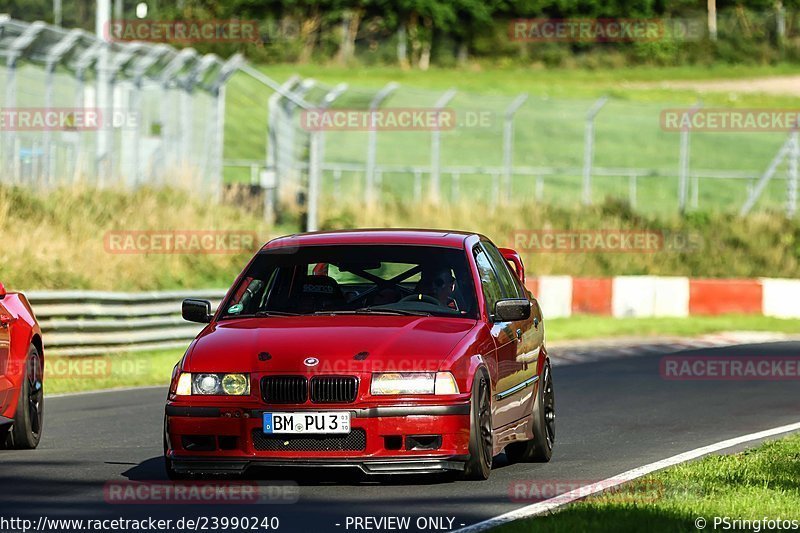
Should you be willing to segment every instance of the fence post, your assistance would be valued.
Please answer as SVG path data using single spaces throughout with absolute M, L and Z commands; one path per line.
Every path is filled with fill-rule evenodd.
M 286 93 L 291 93 L 300 80 L 299 75 L 293 75 L 285 82 L 268 98 L 267 105 L 268 115 L 265 162 L 265 169 L 266 184 L 262 182 L 262 186 L 271 185 L 264 190 L 264 218 L 267 223 L 272 224 L 279 209 L 279 191 L 281 183 L 281 174 L 278 170 L 278 131 L 281 120 L 281 115 L 284 111 L 280 106 L 280 101 Z
M 3 106 L 7 108 L 14 108 L 16 105 L 16 93 L 17 63 L 24 52 L 36 39 L 45 26 L 43 22 L 34 22 L 24 30 L 25 31 L 9 45 L 6 57 L 7 64 L 6 89 L 6 94 Z M 3 132 L 5 149 L 11 157 L 2 159 L 12 162 L 19 158 L 19 153 L 15 153 L 16 139 L 16 134 L 12 127 Z M 11 174 L 13 167 L 13 162 L 8 167 L 8 174 Z
M 436 125 L 432 130 L 431 143 L 431 200 L 438 203 L 440 196 L 440 158 L 441 132 L 439 126 L 439 112 L 450 102 L 457 92 L 455 89 L 451 88 L 441 96 L 434 106 L 437 118 Z
M 414 169 L 413 173 L 414 175 L 414 199 L 417 203 L 421 200 L 422 194 L 422 171 L 418 169 Z
M 585 123 L 584 156 L 582 179 L 582 201 L 583 205 L 591 205 L 592 201 L 592 172 L 594 153 L 594 142 L 595 138 L 594 129 L 594 125 L 595 117 L 606 103 L 608 98 L 605 95 L 595 102 L 586 114 Z
M 370 121 L 370 127 L 368 133 L 367 158 L 365 173 L 365 203 L 370 206 L 374 201 L 374 193 L 375 171 L 377 155 L 377 129 L 373 126 L 375 125 L 373 114 L 387 97 L 400 86 L 394 82 L 390 82 L 379 91 L 375 95 L 369 105 Z
M 504 116 L 503 141 L 503 173 L 504 185 L 506 189 L 506 193 L 505 200 L 510 203 L 512 197 L 513 151 L 514 127 L 514 118 L 517 111 L 524 103 L 528 97 L 528 93 L 522 93 L 506 108 Z
M 3 162 L 7 162 L 8 167 L 3 169 L 6 176 L 14 175 L 13 170 L 15 163 L 19 158 L 19 153 L 15 150 L 16 137 L 14 128 L 9 128 L 2 132 L 3 137 L 2 150 L 1 154 Z M 17 57 L 10 55 L 7 60 L 6 71 L 6 91 L 3 107 L 8 108 L 14 108 L 16 105 L 16 67 Z M 15 178 L 14 182 L 20 181 Z
M 306 231 L 316 231 L 318 228 L 318 202 L 320 182 L 321 178 L 320 159 L 319 155 L 321 138 L 321 132 L 317 130 L 310 133 L 309 166 L 309 174 L 307 202 Z
M 337 201 L 341 198 L 341 185 L 342 171 L 338 168 L 335 168 L 333 171 L 334 196 Z
M 699 101 L 684 116 L 686 126 L 681 129 L 680 144 L 679 177 L 679 196 L 678 200 L 680 213 L 683 214 L 686 212 L 688 196 L 689 182 L 690 158 L 690 132 L 691 116 L 699 110 L 702 105 Z
M 78 42 L 82 34 L 81 30 L 74 29 L 65 34 L 47 55 L 45 63 L 45 108 L 49 110 L 53 104 L 54 78 L 56 65 L 61 61 L 62 57 L 74 47 Z M 44 152 L 45 182 L 47 186 L 52 186 L 56 174 L 55 165 L 55 158 L 53 157 L 52 134 L 49 128 L 44 131 L 44 141 L 45 147 Z
M 637 204 L 637 177 L 634 173 L 629 176 L 629 201 L 631 209 L 635 209 Z
M 319 211 L 319 198 L 321 190 L 321 176 L 323 161 L 324 129 L 317 129 L 310 134 L 309 165 L 309 176 L 307 202 L 306 231 L 316 231 L 318 228 Z M 320 111 L 324 111 L 329 108 L 336 99 L 347 90 L 348 85 L 342 82 L 329 91 L 325 96 L 322 103 L 319 107 Z
M 788 179 L 787 190 L 787 217 L 794 218 L 797 211 L 798 189 L 798 166 L 800 163 L 800 134 L 796 126 L 792 134 L 792 146 L 789 157 Z

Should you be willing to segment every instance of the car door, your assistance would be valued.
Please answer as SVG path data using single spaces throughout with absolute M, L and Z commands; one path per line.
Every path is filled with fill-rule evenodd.
M 515 376 L 521 367 L 516 361 L 517 340 L 512 322 L 494 322 L 494 315 L 495 303 L 500 299 L 504 298 L 504 292 L 496 271 L 484 247 L 480 244 L 473 247 L 473 252 L 480 277 L 485 301 L 490 320 L 489 326 L 496 348 L 496 364 L 497 372 L 495 390 L 497 392 L 513 387 Z M 500 398 L 496 395 L 494 401 L 494 413 L 493 424 L 495 428 L 501 427 L 515 420 L 513 410 L 508 409 L 512 400 L 505 398 Z
M 503 368 L 504 379 L 498 383 L 495 400 L 501 414 L 500 421 L 504 424 L 519 420 L 531 412 L 532 408 L 534 384 L 536 373 L 536 355 L 539 351 L 530 349 L 534 344 L 540 318 L 536 318 L 536 306 L 532 306 L 532 315 L 528 319 L 510 322 L 498 322 L 497 324 L 504 333 L 504 338 L 512 339 L 498 354 L 498 366 Z M 493 243 L 482 240 L 481 245 L 486 252 L 487 257 L 497 275 L 501 290 L 501 298 L 528 299 L 527 294 L 512 271 L 508 263 Z M 536 328 L 534 328 L 534 319 L 536 319 Z

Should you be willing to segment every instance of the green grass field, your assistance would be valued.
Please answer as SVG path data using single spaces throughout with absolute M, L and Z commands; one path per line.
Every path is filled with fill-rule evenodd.
M 390 81 L 398 81 L 402 87 L 383 103 L 385 108 L 431 107 L 446 88 L 455 87 L 460 91 L 449 106 L 456 110 L 457 128 L 442 133 L 441 167 L 500 167 L 502 163 L 502 113 L 516 95 L 524 92 L 530 95 L 515 117 L 513 162 L 516 167 L 555 167 L 557 176 L 516 175 L 512 185 L 512 196 L 569 206 L 578 204 L 584 151 L 584 116 L 600 96 L 612 97 L 596 118 L 596 139 L 594 161 L 595 167 L 642 169 L 635 181 L 637 207 L 650 211 L 669 213 L 676 212 L 680 134 L 660 129 L 661 109 L 688 107 L 701 99 L 705 107 L 772 108 L 798 108 L 799 97 L 758 94 L 699 93 L 691 90 L 672 90 L 656 86 L 662 80 L 722 79 L 765 76 L 792 72 L 792 66 L 737 68 L 733 67 L 629 68 L 595 71 L 560 69 L 493 69 L 406 71 L 394 68 L 346 69 L 334 67 L 280 65 L 261 68 L 265 73 L 282 82 L 295 72 L 330 86 L 346 81 L 351 87 L 332 107 L 364 109 L 375 91 Z M 787 137 L 785 133 L 693 133 L 689 168 L 696 170 L 748 172 L 760 176 Z M 267 97 L 272 93 L 241 73 L 232 79 L 228 92 L 225 158 L 234 159 L 264 159 Z M 428 131 L 380 132 L 377 145 L 378 164 L 429 167 L 431 135 Z M 701 179 L 697 194 L 700 207 L 723 210 L 738 209 L 745 200 L 749 179 Z M 365 165 L 367 133 L 359 131 L 333 131 L 325 134 L 325 162 Z M 493 196 L 493 176 L 479 168 L 475 172 L 442 175 L 442 195 L 489 199 Z M 327 202 L 363 194 L 363 171 L 343 172 L 338 192 L 334 190 L 332 173 L 325 173 L 323 187 Z M 594 200 L 612 197 L 631 198 L 631 178 L 621 175 L 594 178 Z M 384 175 L 381 186 L 385 198 L 413 198 L 413 173 L 402 171 Z M 785 181 L 774 179 L 765 192 L 761 205 L 780 209 L 785 198 Z M 249 168 L 226 170 L 227 180 L 249 181 Z M 484 112 L 489 118 L 484 126 L 468 126 L 465 121 Z M 309 91 L 308 100 L 318 101 L 325 92 L 320 89 Z M 537 196 L 537 177 L 544 182 Z
M 615 532 L 738 531 L 765 531 L 769 529 L 760 521 L 766 519 L 800 520 L 800 486 L 798 482 L 798 458 L 800 454 L 800 436 L 795 435 L 763 444 L 751 450 L 731 455 L 712 455 L 697 461 L 679 465 L 645 477 L 626 485 L 568 506 L 551 514 L 513 522 L 491 530 L 497 533 L 550 532 L 554 533 L 606 531 L 613 527 Z M 734 523 L 733 519 L 751 521 Z M 727 517 L 728 523 L 718 521 Z
M 54 394 L 129 387 L 168 384 L 174 366 L 183 354 L 183 350 L 164 350 L 153 352 L 136 352 L 71 358 L 67 357 L 47 357 L 45 369 L 47 394 Z M 547 322 L 548 340 L 561 342 L 591 338 L 603 338 L 634 335 L 641 336 L 671 335 L 692 336 L 708 333 L 739 330 L 785 332 L 790 333 L 800 331 L 800 320 L 785 320 L 762 317 L 734 316 L 651 319 L 615 319 L 607 317 L 580 316 L 566 319 L 555 319 Z M 553 349 L 550 356 L 558 358 L 558 349 Z

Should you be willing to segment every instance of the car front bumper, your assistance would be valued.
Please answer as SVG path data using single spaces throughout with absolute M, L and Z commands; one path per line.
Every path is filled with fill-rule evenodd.
M 357 468 L 367 474 L 415 474 L 462 470 L 468 455 L 470 424 L 469 419 L 470 403 L 353 408 L 329 407 L 325 409 L 277 408 L 242 409 L 225 407 L 197 406 L 169 403 L 165 412 L 166 454 L 171 461 L 173 470 L 180 473 L 227 474 L 242 473 L 252 467 L 322 467 Z M 351 434 L 359 433 L 359 439 L 340 436 L 305 435 L 269 436 L 266 449 L 262 426 L 262 416 L 265 411 L 289 411 L 300 412 L 304 410 L 351 411 Z

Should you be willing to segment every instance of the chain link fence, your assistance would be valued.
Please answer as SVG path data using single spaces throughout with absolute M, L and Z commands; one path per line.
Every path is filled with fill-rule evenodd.
M 412 202 L 428 199 L 443 201 L 467 200 L 500 205 L 513 199 L 571 206 L 592 204 L 608 197 L 622 199 L 640 210 L 667 214 L 697 209 L 748 212 L 752 209 L 785 210 L 790 217 L 796 212 L 799 150 L 797 128 L 738 131 L 664 127 L 664 113 L 672 110 L 685 118 L 698 110 L 708 113 L 699 102 L 695 107 L 614 99 L 576 100 L 536 97 L 523 94 L 506 96 L 467 93 L 459 90 L 433 91 L 391 84 L 377 90 L 325 85 L 310 79 L 293 78 L 281 88 L 306 105 L 299 105 L 277 92 L 270 100 L 269 142 L 264 185 L 272 192 L 273 210 L 283 201 L 306 203 L 311 227 L 315 227 L 319 202 L 333 202 L 348 199 L 370 203 L 388 200 Z M 409 111 L 447 117 L 447 124 L 426 123 L 419 127 L 364 126 L 364 116 L 379 121 Z M 309 112 L 319 122 L 309 125 Z
M 0 20 L 0 55 L 6 59 L 0 73 L 4 89 L 0 95 L 0 182 L 39 187 L 84 183 L 95 186 L 185 185 L 196 191 L 218 195 L 224 170 L 243 169 L 252 183 L 265 190 L 265 215 L 271 219 L 282 206 L 298 205 L 307 212 L 308 228 L 318 226 L 319 205 L 349 199 L 369 204 L 385 201 L 476 201 L 497 206 L 512 200 L 577 206 L 619 197 L 642 211 L 669 213 L 698 209 L 721 210 L 783 209 L 792 217 L 796 211 L 800 145 L 796 131 L 695 131 L 664 128 L 664 109 L 682 109 L 683 116 L 702 109 L 617 99 L 579 100 L 526 95 L 474 94 L 453 88 L 436 91 L 393 84 L 371 90 L 343 84 L 333 86 L 295 76 L 280 84 L 235 56 L 225 61 L 212 54 L 200 55 L 193 49 L 139 42 L 107 42 L 81 30 L 66 30 L 45 24 Z M 225 142 L 226 86 L 236 72 L 258 89 L 254 100 L 229 99 L 239 107 L 267 120 L 256 129 L 264 157 L 223 161 L 223 145 L 233 154 L 240 145 L 252 145 L 251 130 Z M 79 120 L 93 112 L 100 118 L 93 126 Z M 54 113 L 61 121 L 56 128 L 42 122 Z
M 143 185 L 167 185 L 184 186 L 213 195 L 218 194 L 221 185 L 225 90 L 225 83 L 242 61 L 238 55 L 225 62 L 213 54 L 201 55 L 191 48 L 178 50 L 166 45 L 137 42 L 108 42 L 82 30 L 67 30 L 40 22 L 26 23 L 8 19 L 0 21 L 0 54 L 5 60 L 5 67 L 0 67 L 0 83 L 5 88 L 0 94 L 0 171 L 0 182 L 42 188 L 83 183 L 91 186 L 132 187 Z

